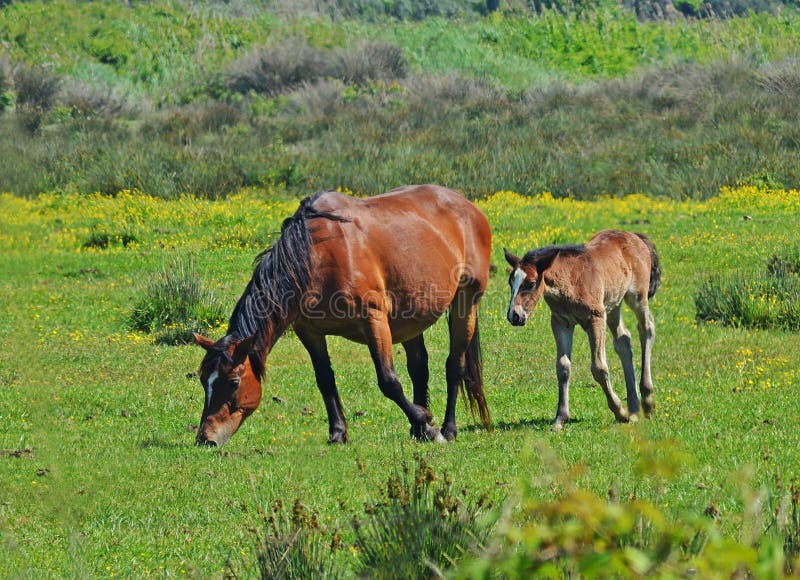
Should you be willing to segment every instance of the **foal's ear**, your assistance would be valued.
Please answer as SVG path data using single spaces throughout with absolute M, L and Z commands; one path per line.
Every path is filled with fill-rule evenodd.
M 521 259 L 516 256 L 508 251 L 505 247 L 504 249 L 505 258 L 509 264 L 512 268 L 516 268 L 519 266 Z
M 193 333 L 194 338 L 196 343 L 197 344 L 206 350 L 209 350 L 216 343 L 212 340 L 207 338 L 200 335 L 196 333 Z
M 252 351 L 255 338 L 255 334 L 236 344 L 232 358 L 234 365 L 238 366 L 243 363 Z

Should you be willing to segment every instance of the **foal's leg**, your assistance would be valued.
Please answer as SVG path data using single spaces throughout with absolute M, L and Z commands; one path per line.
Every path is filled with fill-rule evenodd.
M 638 322 L 637 326 L 642 350 L 642 363 L 640 389 L 642 400 L 642 406 L 645 416 L 650 416 L 655 408 L 655 401 L 653 395 L 653 385 L 651 373 L 651 357 L 655 336 L 655 326 L 653 317 L 650 311 L 647 298 L 643 296 L 641 300 L 632 299 L 628 301 L 629 306 L 633 309 L 637 317 Z
M 412 382 L 414 395 L 413 400 L 414 404 L 425 408 L 429 408 L 428 387 L 429 378 L 428 355 L 424 342 L 423 336 L 421 333 L 419 336 L 403 343 L 407 359 L 407 369 Z
M 592 359 L 591 370 L 593 376 L 603 389 L 606 396 L 609 409 L 613 412 L 617 421 L 622 422 L 629 422 L 629 413 L 622 405 L 621 401 L 611 386 L 609 372 L 605 354 L 605 326 L 604 317 L 598 316 L 592 316 L 585 327 L 589 339 Z
M 465 379 L 466 367 L 466 351 L 473 337 L 476 326 L 478 305 L 473 302 L 472 293 L 468 293 L 462 288 L 458 292 L 451 307 L 449 323 L 450 345 L 450 350 L 446 363 L 447 400 L 442 433 L 446 440 L 451 441 L 455 440 L 457 436 L 456 415 L 456 406 L 459 388 Z
M 329 443 L 347 443 L 347 426 L 327 348 L 326 339 L 324 335 L 309 332 L 295 327 L 296 334 L 310 355 L 315 373 L 317 385 L 322 395 L 329 421 Z
M 376 370 L 379 386 L 383 394 L 397 404 L 406 415 L 411 425 L 411 431 L 414 438 L 444 441 L 440 431 L 429 424 L 433 418 L 426 408 L 413 404 L 407 399 L 393 366 L 392 345 L 391 333 L 386 314 L 378 310 L 372 309 L 366 318 L 365 336 Z
M 633 361 L 631 342 L 631 334 L 625 326 L 622 319 L 621 312 L 621 304 L 607 313 L 607 325 L 613 336 L 613 344 L 615 351 L 620 359 L 623 368 L 627 395 L 627 407 L 631 416 L 631 420 L 635 420 L 636 415 L 639 411 L 639 399 L 636 387 L 636 379 Z
M 569 385 L 571 370 L 571 363 L 574 332 L 574 325 L 553 315 L 551 319 L 551 326 L 555 339 L 557 348 L 556 369 L 559 391 L 557 412 L 553 427 L 554 430 L 559 431 L 563 429 L 563 425 L 569 421 Z

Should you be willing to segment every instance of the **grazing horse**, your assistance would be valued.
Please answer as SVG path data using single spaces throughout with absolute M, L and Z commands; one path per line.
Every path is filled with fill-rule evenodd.
M 624 300 L 636 315 L 642 352 L 642 363 L 640 388 L 644 413 L 649 417 L 654 408 L 653 388 L 650 364 L 652 347 L 655 336 L 654 320 L 648 306 L 660 283 L 660 262 L 653 243 L 645 235 L 613 230 L 605 230 L 598 233 L 585 245 L 548 246 L 528 252 L 521 260 L 506 250 L 504 256 L 513 269 L 510 276 L 511 298 L 507 316 L 510 323 L 516 326 L 524 325 L 538 302 L 543 296 L 551 311 L 551 326 L 557 346 L 556 370 L 559 389 L 559 397 L 554 429 L 559 431 L 569 419 L 569 385 L 574 327 L 579 324 L 588 334 L 591 351 L 591 370 L 593 376 L 603 389 L 609 407 L 619 422 L 637 421 L 639 408 L 631 345 L 631 336 L 622 321 L 621 304 Z M 627 411 L 611 386 L 605 352 L 605 325 L 611 330 L 614 348 L 622 362 L 627 390 Z
M 223 445 L 259 405 L 266 357 L 290 324 L 310 356 L 328 416 L 330 444 L 347 442 L 347 425 L 327 350 L 326 335 L 337 335 L 368 346 L 382 393 L 398 405 L 411 423 L 411 434 L 418 439 L 441 441 L 457 438 L 455 410 L 459 387 L 466 392 L 472 414 L 477 413 L 487 430 L 492 424 L 483 391 L 477 309 L 489 277 L 491 234 L 487 218 L 458 192 L 432 185 L 406 186 L 375 197 L 358 199 L 331 190 L 303 199 L 297 211 L 283 223 L 279 240 L 257 258 L 254 274 L 232 313 L 226 335 L 216 342 L 195 334 L 196 342 L 206 350 L 199 374 L 206 396 L 196 443 Z M 448 311 L 450 347 L 446 363 L 447 403 L 441 432 L 432 425 L 432 416 L 428 408 L 428 357 L 422 333 Z M 413 390 L 413 403 L 407 399 L 393 367 L 392 344 L 400 342 L 404 347 Z

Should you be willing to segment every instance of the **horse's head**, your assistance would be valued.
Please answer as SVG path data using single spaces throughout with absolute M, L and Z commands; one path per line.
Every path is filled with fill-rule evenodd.
M 228 335 L 216 342 L 202 336 L 195 334 L 196 343 L 206 350 L 206 354 L 201 364 L 200 379 L 205 392 L 204 406 L 196 439 L 197 444 L 224 445 L 238 429 L 242 423 L 259 405 L 262 393 L 261 384 L 252 367 L 249 356 L 253 348 L 254 336 L 241 340 L 232 340 Z
M 540 284 L 541 276 L 536 264 L 527 262 L 504 249 L 506 259 L 512 269 L 509 279 L 509 283 L 511 290 L 511 296 L 507 316 L 510 323 L 515 326 L 520 326 L 524 325 L 541 297 Z

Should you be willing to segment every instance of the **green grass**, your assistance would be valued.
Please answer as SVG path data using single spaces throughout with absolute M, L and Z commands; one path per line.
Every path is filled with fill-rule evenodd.
M 552 500 L 552 487 L 541 485 L 552 467 L 538 449 L 548 447 L 578 486 L 604 498 L 611 488 L 622 498 L 633 494 L 673 517 L 696 517 L 714 505 L 723 531 L 730 538 L 748 540 L 752 525 L 744 509 L 758 489 L 800 477 L 797 449 L 800 334 L 696 324 L 692 298 L 709 273 L 729 274 L 745 263 L 764 263 L 782 248 L 794 248 L 800 208 L 798 192 L 741 188 L 704 202 L 654 200 L 643 196 L 585 202 L 501 194 L 480 203 L 494 231 L 493 262 L 498 266 L 480 312 L 487 395 L 496 424 L 493 434 L 476 427 L 463 406 L 458 405 L 459 439 L 452 445 L 424 445 L 409 441 L 407 423 L 400 411 L 380 394 L 366 348 L 340 339 L 330 340 L 331 353 L 350 426 L 351 445 L 327 446 L 327 421 L 306 352 L 290 332 L 270 354 L 262 406 L 223 449 L 196 448 L 193 442 L 204 395 L 195 373 L 203 353 L 196 347 L 155 345 L 150 335 L 128 331 L 127 320 L 144 283 L 172 259 L 194 256 L 196 271 L 231 310 L 250 276 L 253 259 L 297 203 L 251 193 L 219 202 L 186 197 L 166 202 L 127 193 L 114 197 L 48 195 L 26 200 L 7 195 L 0 198 L 0 287 L 4 301 L 0 328 L 0 566 L 8 575 L 26 577 L 178 575 L 216 576 L 229 567 L 242 573 L 255 564 L 255 532 L 262 520 L 258 512 L 279 499 L 290 506 L 298 499 L 328 527 L 348 531 L 348 523 L 400 468 L 421 455 L 437 473 L 448 473 L 454 485 L 499 502 L 529 481 L 533 499 Z M 652 305 L 658 329 L 653 364 L 658 408 L 654 419 L 631 426 L 616 425 L 590 375 L 585 337 L 576 334 L 571 424 L 559 435 L 549 431 L 557 400 L 553 343 L 544 306 L 526 328 L 514 329 L 504 320 L 508 290 L 501 248 L 519 252 L 552 242 L 581 241 L 605 226 L 647 232 L 661 252 L 664 279 Z M 441 421 L 445 400 L 446 324 L 439 323 L 429 331 L 432 412 Z M 641 457 L 676 457 L 683 458 L 670 478 L 642 474 Z M 84 241 L 96 231 L 129 233 L 135 242 L 83 248 Z M 620 365 L 609 351 L 613 383 L 622 393 Z M 409 385 L 401 351 L 395 361 L 403 383 Z M 337 556 L 352 567 L 356 556 L 348 548 Z

